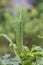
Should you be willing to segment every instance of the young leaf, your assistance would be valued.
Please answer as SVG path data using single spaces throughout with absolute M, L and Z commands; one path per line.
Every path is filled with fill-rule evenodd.
M 22 51 L 23 41 L 23 24 L 22 17 L 22 13 L 20 13 L 19 19 L 17 23 L 16 27 L 15 31 L 16 29 L 16 38 L 17 50 L 17 51 L 19 55 Z

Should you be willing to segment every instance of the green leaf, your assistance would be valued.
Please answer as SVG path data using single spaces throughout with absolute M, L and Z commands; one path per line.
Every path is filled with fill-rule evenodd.
M 20 13 L 20 15 L 18 19 L 17 24 L 15 29 L 16 33 L 16 40 L 17 48 L 17 52 L 19 55 L 22 51 L 23 41 L 23 24 L 22 17 L 22 13 Z

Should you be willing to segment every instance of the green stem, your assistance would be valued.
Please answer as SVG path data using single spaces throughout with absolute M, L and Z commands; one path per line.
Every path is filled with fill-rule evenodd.
M 21 54 L 22 52 L 23 40 L 23 26 L 22 17 L 22 13 L 20 13 L 20 15 L 19 19 L 17 23 L 16 30 L 16 38 L 17 50 L 18 54 Z

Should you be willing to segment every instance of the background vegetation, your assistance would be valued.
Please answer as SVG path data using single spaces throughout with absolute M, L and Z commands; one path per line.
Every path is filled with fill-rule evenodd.
M 33 7 L 29 9 L 25 8 L 24 6 L 23 7 L 18 5 L 18 6 L 14 6 L 13 8 L 10 9 L 14 10 L 14 14 L 11 11 L 6 11 L 7 8 L 5 7 L 9 3 L 10 4 L 10 0 L 2 0 L 0 1 L 0 32 L 1 34 L 5 34 L 10 37 L 9 38 L 11 38 L 13 42 L 16 43 L 16 33 L 15 32 L 17 31 L 15 30 L 17 26 L 17 22 L 19 20 L 19 16 L 20 16 L 21 10 L 24 10 L 22 11 L 22 19 L 21 19 L 21 22 L 23 22 L 23 44 L 29 47 L 30 49 L 34 43 L 34 45 L 38 45 L 38 46 L 41 46 L 43 48 L 43 1 L 36 0 L 35 4 L 33 3 Z M 12 53 L 12 56 L 14 55 L 14 51 L 11 51 L 11 49 L 9 50 L 9 46 L 8 46 L 9 44 L 8 45 L 9 41 L 7 41 L 7 39 L 4 38 L 4 37 L 0 37 L 0 42 L 1 44 L 0 44 L 0 55 L 6 54 L 5 53 L 9 53 L 10 50 L 10 53 Z M 30 63 L 29 65 L 31 65 Z M 18 28 L 19 29 L 19 28 Z M 3 50 L 4 50 L 4 51 Z M 8 51 L 9 50 L 9 51 Z M 3 51 L 3 52 L 2 51 Z M 28 64 L 27 64 L 28 65 Z M 38 65 L 38 64 L 37 65 Z

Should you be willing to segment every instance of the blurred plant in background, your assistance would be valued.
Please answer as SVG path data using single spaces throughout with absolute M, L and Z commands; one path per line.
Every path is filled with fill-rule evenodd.
M 43 47 L 43 2 L 42 2 L 38 0 L 39 1 L 36 0 L 37 4 L 36 2 L 36 6 L 35 4 L 32 8 L 28 9 L 24 6 L 19 5 L 21 6 L 17 5 L 16 6 L 8 5 L 9 3 L 10 5 L 10 0 L 0 0 L 0 33 L 2 34 L 7 34 L 9 37 L 10 38 L 14 41 L 11 43 L 15 42 L 17 45 L 16 50 L 17 48 L 16 52 L 18 57 L 19 54 L 19 56 L 22 61 L 23 65 L 29 65 L 27 64 L 32 65 L 39 65 L 37 64 L 42 65 L 43 65 L 43 62 L 42 64 L 38 62 L 40 62 L 40 59 L 42 62 L 43 59 L 43 55 L 42 57 L 43 51 L 43 49 L 41 47 L 35 46 L 36 47 L 32 46 L 34 47 L 31 46 L 34 44 L 35 45 L 39 45 Z M 0 53 L 1 55 L 5 53 L 9 53 L 9 52 L 14 55 L 14 50 L 9 47 L 9 44 L 6 43 L 9 43 L 7 39 L 6 41 L 6 39 L 1 37 L 0 40 L 0 44 L 1 42 L 0 47 Z M 5 10 L 8 9 L 6 7 L 7 5 L 13 7 L 9 10 Z M 22 20 L 20 14 L 20 12 L 21 14 L 21 10 L 23 10 L 22 15 Z M 23 42 L 25 46 L 26 45 L 29 46 L 27 47 L 26 47 L 22 45 Z M 23 32 L 23 39 L 22 36 L 22 30 Z M 28 47 L 30 47 L 32 47 L 30 50 Z M 23 29 L 22 26 L 22 21 L 23 23 Z M 6 56 L 5 54 L 6 57 L 4 58 L 8 57 L 8 55 Z M 7 60 L 7 61 L 11 63 L 11 62 Z M 3 36 L 7 37 L 5 35 Z M 20 21 L 19 19 L 20 16 Z M 25 62 L 26 60 L 26 64 Z M 15 47 L 14 48 L 15 50 Z
M 0 16 L 0 33 L 4 33 L 7 34 L 8 36 L 11 37 L 13 41 L 15 41 L 15 22 L 18 18 L 17 18 L 19 16 L 19 11 L 21 10 L 21 8 L 23 8 L 24 12 L 23 12 L 23 22 L 24 22 L 24 43 L 26 43 L 26 45 L 28 45 L 28 46 L 32 46 L 33 44 L 37 44 L 37 45 L 43 45 L 43 40 L 42 39 L 41 40 L 38 38 L 38 35 L 40 35 L 43 36 L 43 2 L 40 2 L 38 1 L 38 3 L 37 6 L 35 6 L 32 9 L 29 9 L 28 10 L 25 7 L 22 7 L 22 6 L 17 6 L 16 7 L 14 6 L 14 8 L 17 11 L 17 16 L 15 17 L 15 16 L 13 16 L 13 14 L 9 12 L 6 12 L 5 10 L 3 10 L 4 8 L 1 7 L 1 4 L 0 4 L 0 7 L 1 7 L 0 9 L 0 14 L 1 16 Z M 1 1 L 0 3 L 3 3 L 3 6 L 4 6 L 4 4 L 6 4 L 8 2 L 8 0 Z M 2 8 L 2 9 L 1 8 Z M 16 13 L 16 12 L 15 13 Z M 37 42 L 37 43 L 36 43 Z

